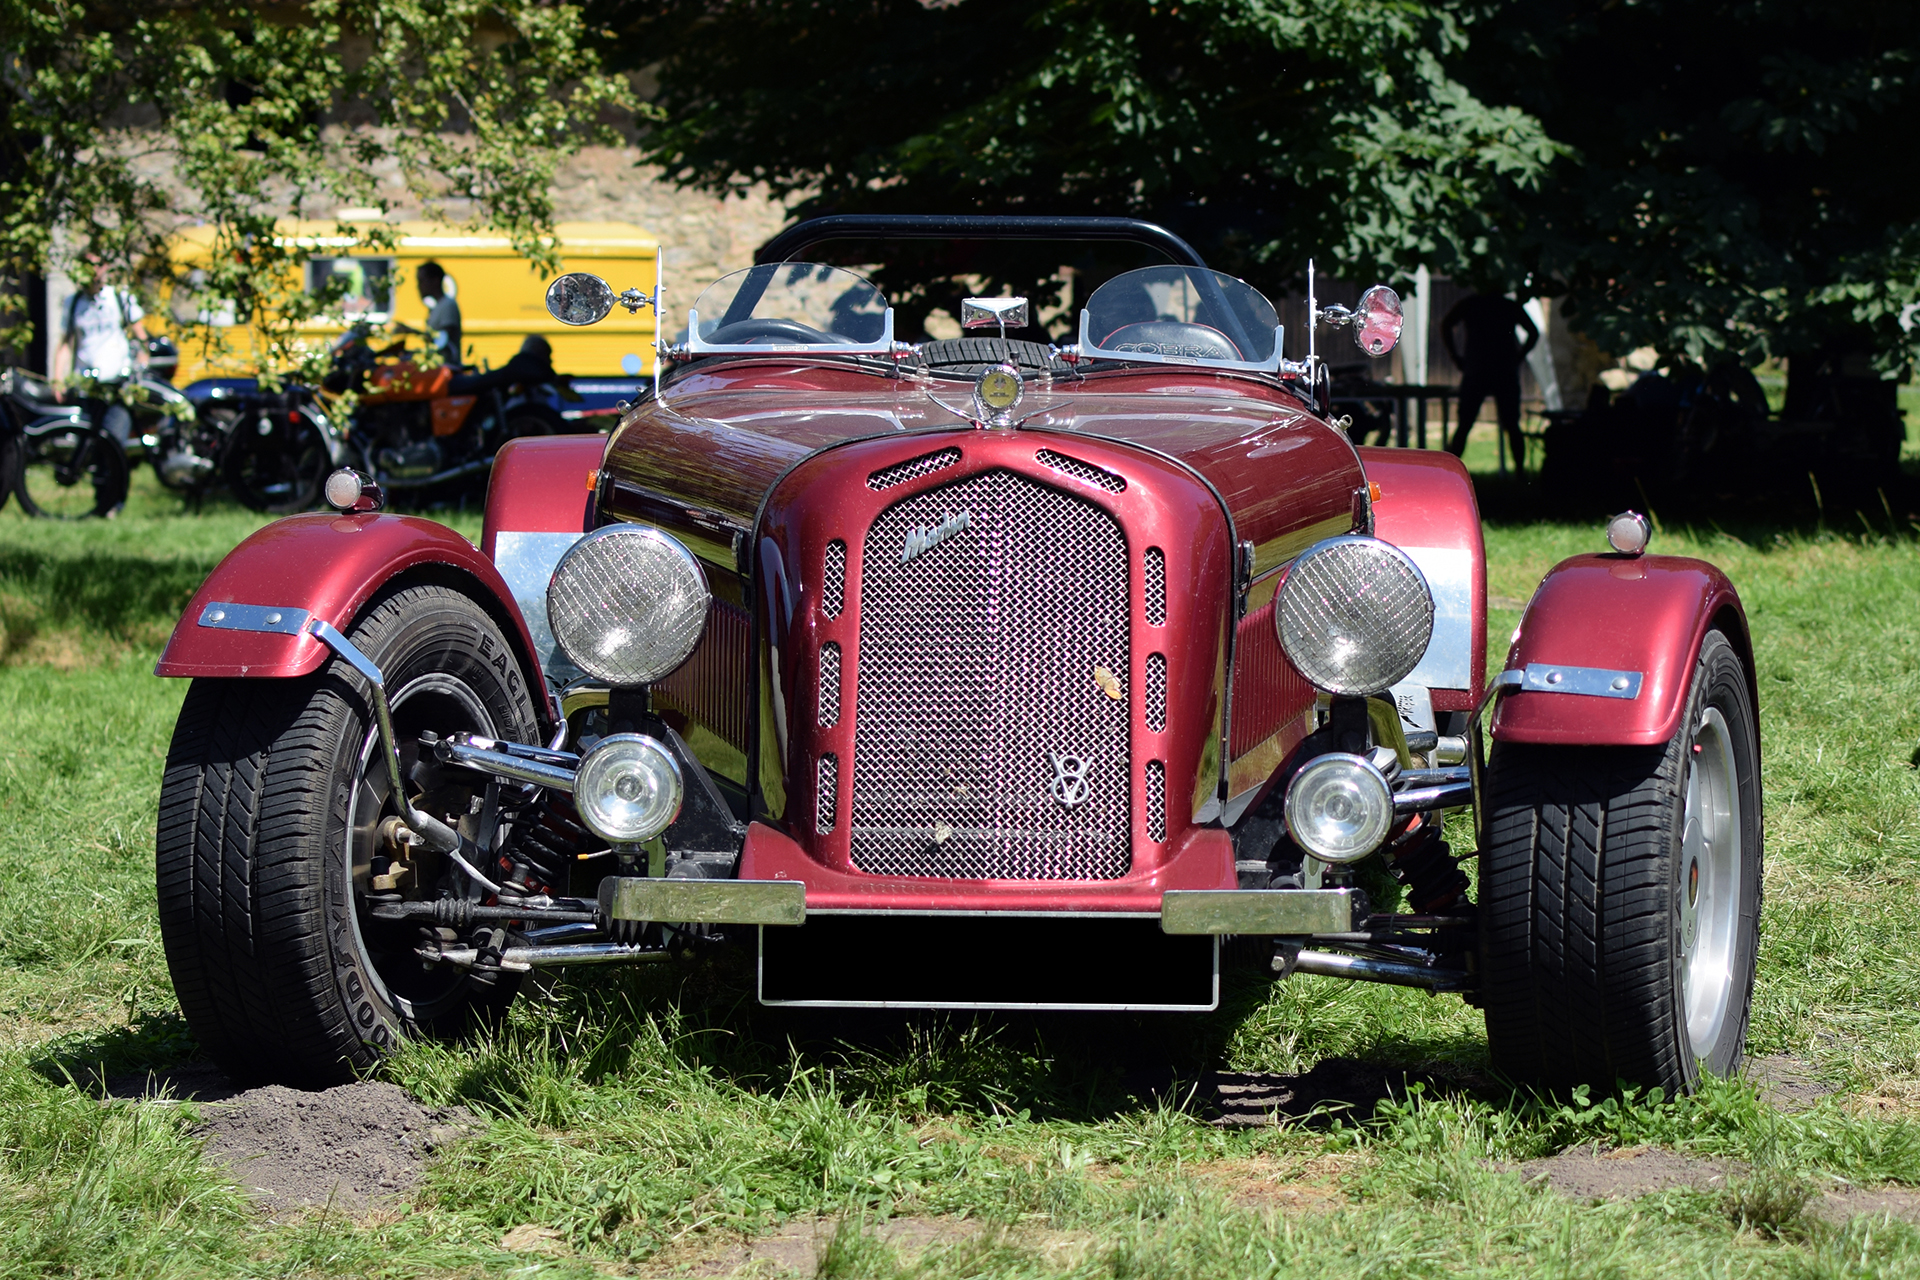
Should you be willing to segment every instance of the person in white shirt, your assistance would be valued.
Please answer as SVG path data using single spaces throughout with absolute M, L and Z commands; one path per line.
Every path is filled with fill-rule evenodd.
M 51 375 L 56 392 L 63 398 L 70 378 L 83 378 L 93 382 L 118 383 L 132 377 L 138 365 L 144 365 L 146 331 L 143 311 L 132 294 L 104 283 L 99 259 L 91 256 L 86 261 L 88 272 L 87 287 L 69 298 L 64 337 L 54 353 Z M 91 419 L 126 445 L 132 420 L 123 404 L 87 397 L 82 400 Z

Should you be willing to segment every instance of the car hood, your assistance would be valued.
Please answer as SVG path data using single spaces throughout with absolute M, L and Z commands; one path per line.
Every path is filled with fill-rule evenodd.
M 665 403 L 650 401 L 631 412 L 614 432 L 603 463 L 603 502 L 612 517 L 649 519 L 663 503 L 697 514 L 711 527 L 750 531 L 765 496 L 790 468 L 814 453 L 851 440 L 906 433 L 973 429 L 963 412 L 970 392 L 965 382 L 892 379 L 853 369 L 766 362 L 694 371 L 669 383 Z M 1018 431 L 1063 433 L 1158 453 L 1182 463 L 1213 487 L 1234 523 L 1236 538 L 1254 545 L 1254 573 L 1266 572 L 1316 539 L 1352 527 L 1356 489 L 1365 483 L 1358 457 L 1343 433 L 1309 412 L 1281 388 L 1230 376 L 1157 372 L 1102 375 L 1030 388 L 1017 413 Z

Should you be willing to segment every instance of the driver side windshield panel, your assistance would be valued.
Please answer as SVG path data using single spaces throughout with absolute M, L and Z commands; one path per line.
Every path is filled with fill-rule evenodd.
M 1279 321 L 1275 308 L 1260 292 L 1234 277 L 1202 268 L 1168 265 L 1137 269 L 1113 278 L 1094 292 L 1082 313 L 1082 349 L 1087 357 L 1238 368 L 1271 368 L 1279 354 Z
M 848 270 L 816 263 L 761 264 L 723 277 L 701 293 L 693 308 L 698 330 L 688 334 L 699 346 L 740 347 L 870 346 L 887 339 L 887 302 L 872 283 Z

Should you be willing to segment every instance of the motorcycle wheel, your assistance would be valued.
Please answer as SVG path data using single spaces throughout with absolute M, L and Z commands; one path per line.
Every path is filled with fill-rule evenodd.
M 316 504 L 325 481 L 332 468 L 332 460 L 323 431 L 304 413 L 295 416 L 295 420 L 283 425 L 252 413 L 241 413 L 231 432 L 223 468 L 224 477 L 235 498 L 250 509 L 271 514 L 286 514 L 310 509 Z M 270 421 L 269 433 L 261 435 L 256 424 Z
M 94 427 L 83 425 L 15 435 L 5 446 L 11 457 L 4 469 L 13 476 L 13 490 L 27 514 L 40 518 L 67 520 L 106 516 L 118 511 L 128 497 L 129 467 L 125 452 L 112 437 Z

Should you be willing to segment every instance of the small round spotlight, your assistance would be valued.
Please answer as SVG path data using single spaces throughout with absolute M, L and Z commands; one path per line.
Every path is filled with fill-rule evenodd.
M 1302 849 L 1325 862 L 1340 863 L 1356 862 L 1376 850 L 1388 834 L 1394 815 L 1392 790 L 1382 772 L 1364 757 L 1335 753 L 1319 756 L 1300 769 L 1289 784 L 1283 805 L 1289 834 Z
M 1625 555 L 1636 556 L 1643 554 L 1649 545 L 1652 530 L 1649 518 L 1635 511 L 1629 510 L 1611 518 L 1606 528 L 1607 540 L 1614 550 Z
M 683 779 L 678 765 L 666 747 L 655 738 L 638 734 L 615 734 L 600 740 L 586 753 L 577 770 L 573 794 L 577 811 L 588 828 L 611 844 L 640 844 L 661 833 L 678 818 L 683 796 Z
M 331 473 L 324 484 L 323 495 L 328 505 L 342 512 L 378 511 L 384 503 L 384 493 L 380 486 L 351 468 L 342 468 Z
M 1023 381 L 1017 368 L 1008 362 L 988 367 L 980 374 L 975 386 L 975 396 L 985 416 L 1001 418 L 1010 413 L 1019 403 L 1024 393 Z

